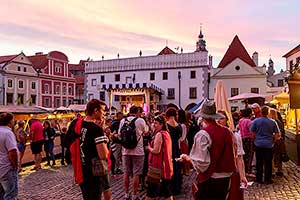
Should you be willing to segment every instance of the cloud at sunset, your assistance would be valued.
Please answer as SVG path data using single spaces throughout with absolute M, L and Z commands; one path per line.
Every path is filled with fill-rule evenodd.
M 293 0 L 282 1 L 278 0 L 252 1 L 247 2 L 238 0 L 220 1 L 212 0 L 208 2 L 200 0 L 183 1 L 179 0 L 169 1 L 152 1 L 140 0 L 116 1 L 118 0 L 106 1 L 93 0 L 85 1 L 76 0 L 68 1 L 33 1 L 12 0 L 3 2 L 0 8 L 0 55 L 19 53 L 22 49 L 27 56 L 39 51 L 47 52 L 53 50 L 60 50 L 67 54 L 71 62 L 75 63 L 88 57 L 98 60 L 103 55 L 107 58 L 115 58 L 118 53 L 122 57 L 137 56 L 139 51 L 143 50 L 143 55 L 150 55 L 157 54 L 165 45 L 168 39 L 168 46 L 173 49 L 178 46 L 182 46 L 185 52 L 194 51 L 200 24 L 203 23 L 203 29 L 209 53 L 214 56 L 215 67 L 221 59 L 233 38 L 237 33 L 250 55 L 255 51 L 259 52 L 260 60 L 259 64 L 267 63 L 270 55 L 275 62 L 277 70 L 284 68 L 285 62 L 281 56 L 300 43 L 299 37 L 300 27 L 296 25 L 300 15 L 296 10 L 300 5 L 299 1 Z

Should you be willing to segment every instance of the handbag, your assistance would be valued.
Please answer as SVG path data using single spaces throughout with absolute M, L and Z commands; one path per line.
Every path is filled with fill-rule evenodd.
M 92 172 L 93 176 L 103 176 L 108 175 L 108 165 L 106 160 L 102 160 L 98 158 L 94 158 L 91 160 L 92 166 Z
M 162 176 L 162 172 L 163 172 L 161 168 L 157 168 L 152 166 L 149 166 L 147 174 L 147 182 L 150 183 L 155 184 L 159 184 L 161 182 Z M 162 164 L 163 166 L 164 154 L 163 150 L 164 146 L 164 138 L 163 134 L 161 134 L 162 136 L 162 149 L 161 147 L 162 155 Z
M 159 184 L 161 181 L 162 174 L 162 170 L 159 168 L 157 168 L 150 166 L 149 167 L 147 175 L 147 181 L 148 183 Z

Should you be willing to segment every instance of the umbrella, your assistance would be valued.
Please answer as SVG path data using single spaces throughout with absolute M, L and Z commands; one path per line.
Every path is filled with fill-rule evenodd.
M 241 100 L 255 98 L 265 98 L 265 95 L 263 95 L 255 93 L 244 93 L 237 95 L 227 99 L 231 101 L 234 100 Z
M 232 131 L 234 130 L 234 126 L 233 119 L 231 114 L 231 110 L 230 105 L 228 100 L 226 91 L 224 86 L 224 82 L 222 80 L 218 80 L 216 85 L 216 89 L 214 97 L 214 100 L 216 105 L 216 109 L 218 110 L 222 110 L 226 112 L 230 123 L 229 126 L 231 127 L 229 127 Z
M 198 112 L 201 108 L 204 102 L 208 100 L 206 99 L 204 99 L 202 100 L 188 111 L 188 112 L 193 113 L 194 113 Z

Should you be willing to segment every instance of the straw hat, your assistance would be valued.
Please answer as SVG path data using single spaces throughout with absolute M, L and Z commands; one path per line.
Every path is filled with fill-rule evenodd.
M 214 101 L 207 101 L 203 103 L 202 107 L 199 112 L 199 116 L 205 119 L 218 119 L 223 118 L 225 117 L 221 114 L 216 112 L 216 106 Z

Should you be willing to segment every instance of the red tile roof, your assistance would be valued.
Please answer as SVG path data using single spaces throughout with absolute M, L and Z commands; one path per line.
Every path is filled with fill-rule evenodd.
M 69 65 L 69 70 L 75 70 L 82 71 L 83 69 L 83 72 L 85 68 L 84 65 L 76 64 L 69 64 L 68 67 Z
M 224 56 L 218 66 L 218 68 L 223 68 L 233 61 L 234 59 L 239 58 L 251 66 L 254 67 L 256 66 L 254 62 L 251 58 L 243 45 L 237 35 L 236 35 L 233 40 L 226 52 Z
M 48 59 L 46 54 L 43 54 L 41 55 L 27 56 L 30 61 L 31 61 L 33 66 L 36 70 L 45 68 L 46 67 L 48 63 Z
M 162 55 L 173 54 L 177 54 L 175 52 L 168 47 L 166 46 L 163 50 L 162 49 L 158 55 Z
M 5 56 L 0 56 L 0 63 L 11 61 L 13 59 L 17 56 L 19 55 L 7 55 Z
M 282 56 L 286 58 L 289 57 L 289 56 L 294 54 L 300 51 L 300 45 L 297 46 L 293 49 L 284 55 Z

